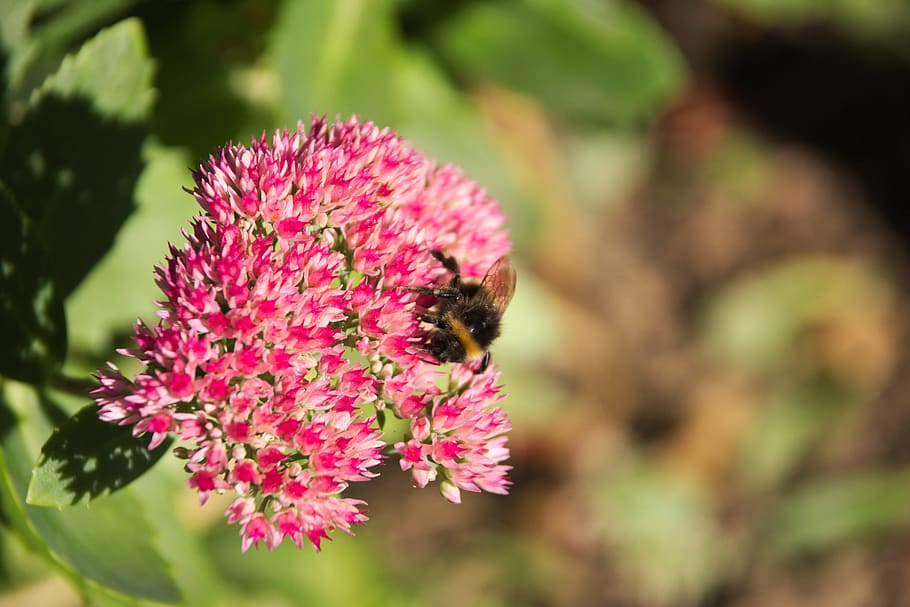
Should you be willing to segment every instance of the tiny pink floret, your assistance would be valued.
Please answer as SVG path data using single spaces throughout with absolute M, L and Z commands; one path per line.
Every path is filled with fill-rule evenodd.
M 415 311 L 416 293 L 408 287 L 442 285 L 449 276 L 429 251 L 439 249 L 461 261 L 465 276 L 478 277 L 511 248 L 499 204 L 453 166 L 439 166 L 410 147 L 390 130 L 354 119 L 330 124 L 323 120 L 253 141 L 251 146 L 227 145 L 194 172 L 194 197 L 203 210 L 155 273 L 163 298 L 155 327 L 137 321 L 133 348 L 121 351 L 141 363 L 142 371 L 129 380 L 113 365 L 99 371 L 95 394 L 101 420 L 132 427 L 135 435 L 149 434 L 152 449 L 174 433 L 183 444 L 189 480 L 203 504 L 212 493 L 232 492 L 237 496 L 225 513 L 229 523 L 240 525 L 241 550 L 261 545 L 274 550 L 286 537 L 299 548 L 306 540 L 317 549 L 334 529 L 347 533 L 367 520 L 363 501 L 344 496 L 350 483 L 374 479 L 386 453 L 398 452 L 401 470 L 409 471 L 416 486 L 422 487 L 439 478 L 442 496 L 458 504 L 462 490 L 507 493 L 509 419 L 497 405 L 502 397 L 494 364 L 478 375 L 459 363 L 447 370 L 433 363 L 422 347 L 426 334 Z M 410 433 L 392 446 L 383 441 L 380 411 L 410 421 Z

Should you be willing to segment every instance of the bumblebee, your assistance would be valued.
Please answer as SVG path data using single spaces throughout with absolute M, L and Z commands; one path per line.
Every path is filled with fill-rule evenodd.
M 417 292 L 434 296 L 437 302 L 428 312 L 419 316 L 421 320 L 432 325 L 425 348 L 440 362 L 480 362 L 476 372 L 481 373 L 487 368 L 490 358 L 488 349 L 493 340 L 500 335 L 502 316 L 513 296 L 516 284 L 516 273 L 507 255 L 499 258 L 489 269 L 481 281 L 462 278 L 458 262 L 454 258 L 434 249 L 430 252 L 453 276 L 447 284 L 439 288 L 417 287 L 411 289 Z

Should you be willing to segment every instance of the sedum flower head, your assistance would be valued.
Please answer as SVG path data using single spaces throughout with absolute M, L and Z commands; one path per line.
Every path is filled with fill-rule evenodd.
M 345 531 L 366 520 L 363 501 L 344 496 L 350 482 L 372 479 L 386 452 L 396 454 L 419 488 L 438 478 L 442 495 L 459 503 L 461 490 L 506 493 L 509 420 L 496 403 L 502 399 L 494 366 L 478 374 L 458 363 L 446 372 L 422 349 L 426 335 L 415 312 L 416 293 L 408 287 L 444 284 L 447 273 L 428 252 L 437 248 L 458 259 L 466 276 L 481 276 L 510 246 L 498 203 L 452 166 L 437 166 L 390 131 L 355 119 L 329 125 L 320 118 L 297 130 L 221 149 L 195 172 L 192 193 L 204 212 L 193 221 L 182 249 L 172 246 L 165 263 L 155 270 L 163 296 L 156 326 L 136 323 L 134 347 L 120 352 L 141 362 L 142 371 L 129 380 L 113 364 L 99 372 L 95 395 L 102 420 L 132 426 L 135 435 L 151 434 L 150 449 L 174 432 L 187 459 L 188 483 L 204 502 L 212 492 L 237 495 L 225 514 L 229 522 L 239 524 L 243 550 L 264 543 L 270 550 L 287 538 L 300 548 L 305 538 L 317 548 L 333 529 Z M 388 412 L 407 421 L 409 432 L 391 447 L 384 442 L 380 422 Z

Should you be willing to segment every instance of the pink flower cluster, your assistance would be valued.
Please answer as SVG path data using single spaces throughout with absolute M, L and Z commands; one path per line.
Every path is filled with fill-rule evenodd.
M 99 372 L 95 394 L 102 420 L 134 426 L 134 435 L 150 434 L 153 449 L 171 432 L 181 440 L 189 481 L 204 502 L 213 491 L 237 494 L 226 513 L 229 522 L 240 524 L 243 551 L 261 542 L 273 549 L 287 537 L 300 548 L 305 537 L 317 548 L 334 528 L 350 533 L 352 525 L 366 521 L 363 501 L 343 496 L 349 483 L 374 478 L 386 451 L 399 453 L 401 465 L 421 488 L 440 475 L 442 495 L 458 503 L 461 490 L 506 493 L 508 418 L 496 404 L 501 398 L 494 366 L 477 375 L 463 365 L 440 368 L 422 348 L 426 335 L 415 313 L 415 293 L 407 287 L 436 285 L 447 281 L 446 272 L 428 252 L 436 248 L 460 260 L 465 276 L 481 276 L 510 246 L 499 205 L 452 166 L 437 166 L 389 131 L 354 119 L 330 125 L 315 118 L 310 127 L 255 140 L 249 148 L 235 144 L 221 149 L 196 171 L 193 194 L 205 213 L 196 218 L 182 248 L 172 246 L 166 263 L 157 269 L 157 281 L 164 295 L 156 327 L 137 322 L 134 348 L 119 351 L 140 361 L 143 371 L 128 379 L 113 365 Z M 410 432 L 392 448 L 383 440 L 381 422 L 388 411 L 408 422 Z

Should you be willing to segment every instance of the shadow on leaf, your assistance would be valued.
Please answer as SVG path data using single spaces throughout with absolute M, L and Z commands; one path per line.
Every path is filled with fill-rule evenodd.
M 103 116 L 87 99 L 76 97 L 64 98 L 47 93 L 27 115 L 25 121 L 10 132 L 10 139 L 3 153 L 0 176 L 21 206 L 21 210 L 34 225 L 34 235 L 48 257 L 48 267 L 61 296 L 67 296 L 111 247 L 117 232 L 134 209 L 133 190 L 142 168 L 141 148 L 146 134 L 145 125 Z
M 23 211 L 20 203 L 0 181 L 0 265 L 5 269 L 0 274 L 0 333 L 4 338 L 4 347 L 0 349 L 0 373 L 12 378 L 33 383 L 41 383 L 53 374 L 61 363 L 66 353 L 67 338 L 63 301 L 51 275 L 49 256 L 35 232 L 33 223 Z
M 33 471 L 27 498 L 29 504 L 62 507 L 92 500 L 115 491 L 127 485 L 148 470 L 168 449 L 171 438 L 153 451 L 147 450 L 148 438 L 135 438 L 129 426 L 119 426 L 100 420 L 97 415 L 97 406 L 93 404 L 83 408 L 55 431 L 44 445 L 37 465 Z

